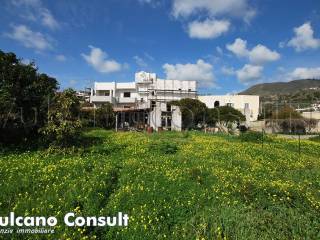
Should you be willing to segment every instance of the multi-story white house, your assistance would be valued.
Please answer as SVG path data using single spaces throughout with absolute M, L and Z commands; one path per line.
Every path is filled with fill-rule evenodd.
M 95 82 L 94 87 L 91 91 L 90 101 L 95 107 L 108 102 L 113 104 L 114 110 L 117 114 L 117 127 L 123 128 L 124 127 L 134 126 L 136 128 L 144 128 L 147 126 L 153 127 L 156 131 L 160 128 L 180 131 L 182 126 L 182 119 L 179 107 L 168 104 L 174 100 L 178 100 L 186 98 L 198 99 L 204 103 L 210 108 L 227 105 L 231 106 L 239 110 L 245 115 L 248 122 L 257 120 L 259 112 L 259 96 L 241 95 L 236 95 L 214 96 L 209 95 L 205 96 L 197 96 L 197 85 L 196 81 L 171 80 L 163 79 L 159 79 L 155 73 L 139 72 L 135 74 L 135 81 L 126 83 L 106 82 Z
M 176 130 L 181 130 L 181 113 L 179 108 L 175 106 L 170 106 L 169 102 L 186 98 L 197 98 L 196 81 L 168 80 L 157 78 L 156 73 L 139 72 L 135 74 L 135 82 L 122 83 L 110 82 L 96 82 L 91 92 L 90 102 L 94 104 L 95 107 L 107 102 L 112 103 L 117 114 L 117 119 L 120 127 L 124 127 L 127 125 L 134 125 L 142 128 L 147 125 L 152 127 L 157 130 L 160 128 Z

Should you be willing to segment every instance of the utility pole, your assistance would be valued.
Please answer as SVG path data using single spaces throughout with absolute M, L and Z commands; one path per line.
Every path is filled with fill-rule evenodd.
M 118 112 L 116 112 L 116 116 L 115 114 L 116 117 L 115 128 L 116 133 L 118 130 Z

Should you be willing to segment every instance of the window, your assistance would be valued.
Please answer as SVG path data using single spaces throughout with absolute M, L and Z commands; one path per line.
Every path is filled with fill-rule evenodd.
M 245 103 L 245 107 L 243 108 L 248 109 L 249 109 L 249 103 Z
M 131 96 L 131 92 L 124 92 L 124 98 L 130 98 Z
M 167 107 L 166 111 L 167 109 L 167 112 L 171 112 L 171 105 L 169 104 L 168 103 L 166 109 Z
M 151 101 L 151 110 L 153 111 L 156 106 L 156 101 Z
M 234 103 L 227 103 L 227 106 L 230 107 L 234 107 Z
M 104 92 L 104 96 L 110 96 L 110 90 L 108 90 Z

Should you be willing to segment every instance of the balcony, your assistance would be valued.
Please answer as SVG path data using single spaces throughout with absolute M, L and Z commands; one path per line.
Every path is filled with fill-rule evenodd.
M 90 96 L 90 102 L 95 103 L 103 103 L 107 102 L 114 103 L 114 98 L 111 96 Z
M 117 103 L 135 103 L 136 102 L 136 98 L 131 98 L 127 97 L 129 98 L 119 97 L 117 99 Z

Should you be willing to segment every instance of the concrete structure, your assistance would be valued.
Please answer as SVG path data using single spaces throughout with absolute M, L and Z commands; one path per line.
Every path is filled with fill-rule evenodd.
M 180 109 L 176 106 L 170 106 L 169 102 L 186 98 L 198 99 L 206 104 L 208 108 L 228 105 L 241 111 L 246 117 L 248 123 L 257 120 L 259 112 L 259 96 L 241 95 L 209 96 L 197 96 L 197 86 L 196 81 L 173 80 L 159 79 L 155 73 L 139 72 L 135 74 L 135 81 L 123 83 L 109 82 L 95 82 L 91 92 L 90 101 L 95 107 L 108 102 L 113 104 L 114 110 L 117 114 L 117 128 L 129 128 L 131 127 L 144 129 L 148 126 L 152 127 L 156 130 L 163 129 L 180 131 L 182 126 L 182 118 Z
M 108 102 L 113 104 L 115 112 L 117 112 L 117 127 L 123 128 L 133 126 L 139 128 L 143 128 L 146 126 L 150 126 L 157 130 L 161 128 L 171 130 L 181 130 L 182 121 L 180 109 L 175 106 L 170 106 L 169 102 L 186 98 L 197 98 L 196 81 L 168 80 L 157 78 L 156 73 L 139 72 L 135 74 L 135 81 L 133 82 L 122 83 L 110 82 L 96 82 L 93 89 L 91 91 L 90 102 L 94 104 L 95 107 Z
M 247 95 L 215 95 L 217 96 L 211 95 L 206 95 L 204 96 L 199 96 L 198 98 L 201 102 L 205 103 L 208 108 L 213 108 L 221 106 L 229 106 L 234 108 L 238 110 L 243 113 L 246 117 L 246 121 L 249 126 L 249 122 L 255 121 L 258 119 L 259 111 L 259 96 Z

